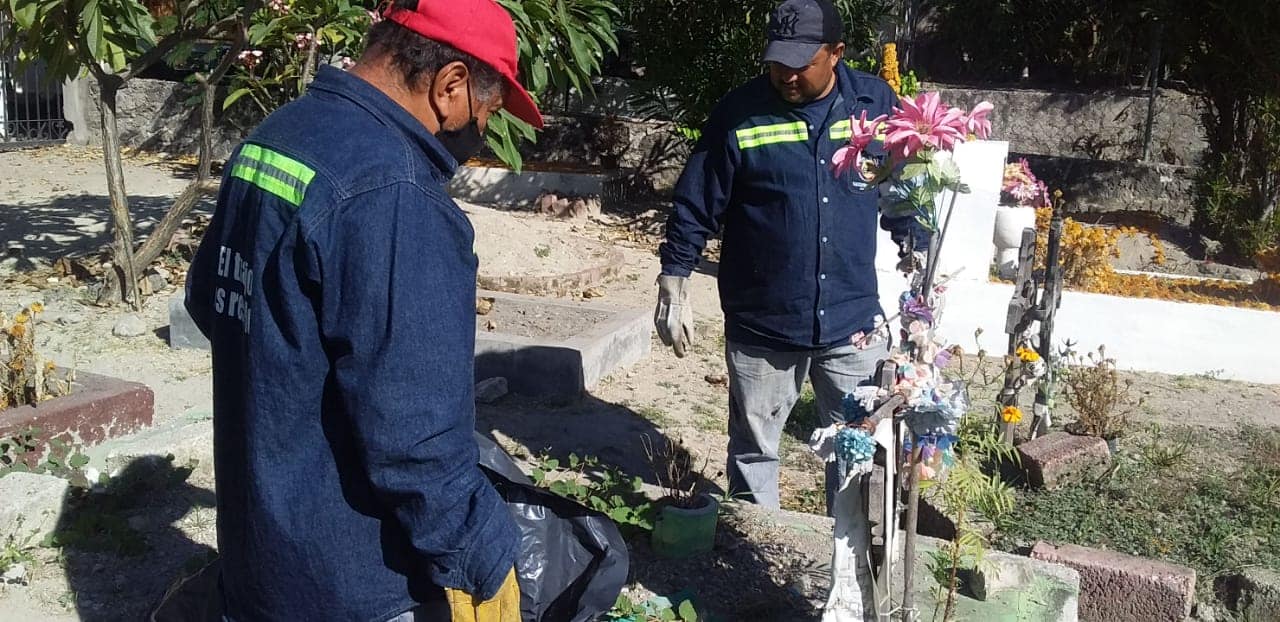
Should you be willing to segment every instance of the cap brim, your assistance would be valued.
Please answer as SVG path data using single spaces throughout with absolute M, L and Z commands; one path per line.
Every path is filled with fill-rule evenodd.
M 807 67 L 821 48 L 823 47 L 823 43 L 814 43 L 790 41 L 772 41 L 767 44 L 763 57 L 763 62 L 770 63 L 777 63 L 793 69 L 801 69 Z
M 507 94 L 504 101 L 504 108 L 513 115 L 537 129 L 542 129 L 544 125 L 543 118 L 531 95 L 519 82 L 507 76 L 503 76 L 508 85 Z

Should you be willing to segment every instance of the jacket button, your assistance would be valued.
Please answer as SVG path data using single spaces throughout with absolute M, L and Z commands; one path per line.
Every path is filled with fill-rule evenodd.
M 824 236 L 821 238 L 821 242 L 824 244 L 828 243 L 828 237 Z
M 820 159 L 820 164 L 825 165 L 825 159 Z
M 820 280 L 825 280 L 826 278 L 825 272 L 824 274 L 820 274 Z
M 822 201 L 825 205 L 825 203 L 829 203 L 829 198 L 827 197 L 822 197 Z
M 825 314 L 825 310 L 820 309 L 818 312 L 819 317 L 820 316 L 824 316 Z

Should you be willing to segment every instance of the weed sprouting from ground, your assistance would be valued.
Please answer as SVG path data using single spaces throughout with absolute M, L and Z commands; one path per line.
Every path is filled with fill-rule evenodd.
M 1207 431 L 1184 431 L 1183 437 L 1164 435 L 1175 440 L 1152 440 L 1140 444 L 1133 456 L 1122 452 L 1108 477 L 1078 482 L 1061 490 L 1025 492 L 1017 508 L 1003 524 L 995 539 L 997 546 L 1010 551 L 1041 540 L 1097 547 L 1188 565 L 1197 570 L 1200 596 L 1212 597 L 1213 578 L 1251 565 L 1280 570 L 1280 430 L 1243 429 L 1226 439 L 1210 439 Z M 1225 452 L 1214 451 L 1221 446 L 1233 448 Z

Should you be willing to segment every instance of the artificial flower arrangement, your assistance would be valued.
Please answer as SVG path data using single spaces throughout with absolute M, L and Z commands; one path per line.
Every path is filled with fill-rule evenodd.
M 1032 171 L 1028 160 L 1024 158 L 1015 163 L 1010 163 L 1005 166 L 1002 183 L 1001 204 L 1015 205 L 1020 207 L 1047 208 L 1052 206 L 1052 200 L 1047 184 L 1038 178 Z
M 970 112 L 944 105 L 938 93 L 924 93 L 914 98 L 904 98 L 891 114 L 868 120 L 865 112 L 850 121 L 852 132 L 848 143 L 831 157 L 836 175 L 859 175 L 862 182 L 881 185 L 883 209 L 891 216 L 913 217 L 929 235 L 928 249 L 908 249 L 902 267 L 912 274 L 911 286 L 899 299 L 900 344 L 888 358 L 896 367 L 889 387 L 865 386 L 845 397 L 845 423 L 815 430 L 809 446 L 822 459 L 840 464 L 845 473 L 832 509 L 836 519 L 831 592 L 823 614 L 823 622 L 842 622 L 862 619 L 869 608 L 865 598 L 874 590 L 874 609 L 882 614 L 893 608 L 887 587 L 895 554 L 882 556 L 878 584 L 860 568 L 869 545 L 860 532 L 858 514 L 849 504 L 858 503 L 860 486 L 852 486 L 853 476 L 871 471 L 877 444 L 885 448 L 890 458 L 885 470 L 882 526 L 885 549 L 893 552 L 896 517 L 895 472 L 902 456 L 914 487 L 911 499 L 917 499 L 919 479 L 941 480 L 954 461 L 958 422 L 968 407 L 966 386 L 941 374 L 953 355 L 934 334 L 943 308 L 944 282 L 935 282 L 939 256 L 958 194 L 969 192 L 952 157 L 957 144 L 990 137 L 992 104 L 983 101 Z M 876 318 L 876 326 L 870 333 L 853 335 L 853 345 L 864 349 L 870 342 L 888 339 L 893 319 Z M 913 527 L 908 527 L 905 574 L 911 575 Z M 882 140 L 884 159 L 873 158 L 869 148 Z M 916 502 L 908 504 L 908 525 L 916 518 Z M 902 606 L 910 609 L 911 595 L 906 595 Z M 888 416 L 895 403 L 901 410 Z
M 845 399 L 847 424 L 815 432 L 814 448 L 822 447 L 822 437 L 831 438 L 829 459 L 841 459 L 850 475 L 869 471 L 874 447 L 869 426 L 862 425 L 877 402 L 897 394 L 905 398 L 904 418 L 926 457 L 938 457 L 933 467 L 923 467 L 920 472 L 933 478 L 941 473 L 954 440 L 955 426 L 969 405 L 964 385 L 941 375 L 952 355 L 933 334 L 941 312 L 945 287 L 935 281 L 939 252 L 945 238 L 957 195 L 970 191 L 960 180 L 960 172 L 952 157 L 957 144 L 990 137 L 992 104 L 982 101 L 970 113 L 944 104 L 938 92 L 926 92 L 914 98 L 904 98 L 891 114 L 868 120 L 866 113 L 851 119 L 852 133 L 848 143 L 835 152 L 832 161 L 836 176 L 855 174 L 886 189 L 886 211 L 893 216 L 912 216 L 931 237 L 928 252 L 913 252 L 909 260 L 914 275 L 912 285 L 899 299 L 900 345 L 890 357 L 897 367 L 893 388 L 863 387 Z M 888 338 L 889 323 L 878 319 L 875 332 L 854 335 L 854 344 L 863 348 L 873 340 Z M 879 140 L 888 156 L 881 160 L 872 159 L 868 149 Z M 947 202 L 945 213 L 938 205 Z

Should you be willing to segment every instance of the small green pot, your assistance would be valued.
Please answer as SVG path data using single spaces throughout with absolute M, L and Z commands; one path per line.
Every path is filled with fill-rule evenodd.
M 671 559 L 685 558 L 711 551 L 714 545 L 719 506 L 715 499 L 705 495 L 700 497 L 701 505 L 691 509 L 668 506 L 663 507 L 652 532 L 652 548 L 658 556 Z

